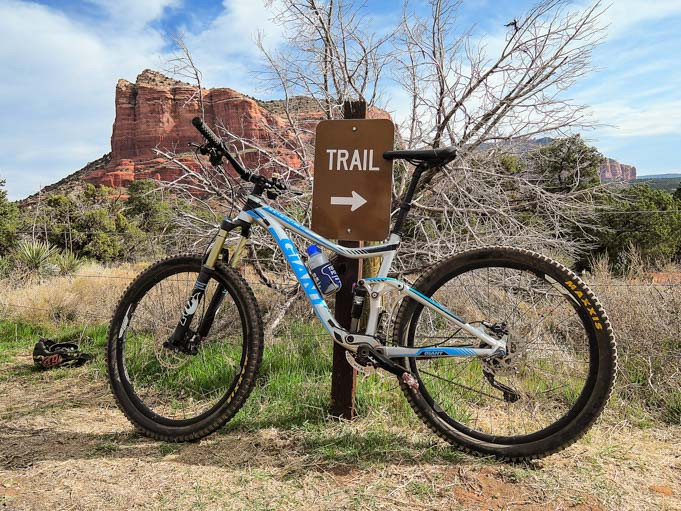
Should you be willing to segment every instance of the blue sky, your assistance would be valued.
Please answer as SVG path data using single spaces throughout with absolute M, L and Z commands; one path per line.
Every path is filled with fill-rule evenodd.
M 10 198 L 19 199 L 77 170 L 110 150 L 111 127 L 114 119 L 114 87 L 119 77 L 133 81 L 143 68 L 161 68 L 169 50 L 168 35 L 182 29 L 209 86 L 227 86 L 255 96 L 273 97 L 277 94 L 261 90 L 254 64 L 259 62 L 252 35 L 262 29 L 270 48 L 282 43 L 281 29 L 271 20 L 271 10 L 260 0 L 191 1 L 187 0 L 46 0 L 40 1 L 0 0 L 0 119 L 0 176 L 6 179 Z M 614 0 L 604 19 L 609 25 L 606 39 L 596 52 L 594 62 L 600 70 L 579 83 L 568 95 L 580 102 L 591 106 L 594 117 L 605 126 L 583 135 L 609 157 L 637 166 L 639 175 L 681 171 L 681 65 L 681 0 L 645 2 L 638 0 Z M 532 5 L 527 1 L 464 0 L 459 21 L 465 25 L 474 24 L 476 37 L 501 37 L 504 24 Z M 401 3 L 396 0 L 368 0 L 374 23 L 388 22 L 400 15 Z M 401 109 L 399 92 L 389 86 L 388 108 L 398 115 Z M 411 0 L 417 9 L 421 0 Z

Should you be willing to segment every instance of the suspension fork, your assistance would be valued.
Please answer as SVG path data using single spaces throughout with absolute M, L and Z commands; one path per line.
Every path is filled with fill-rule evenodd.
M 216 315 L 227 293 L 227 289 L 221 284 L 219 284 L 209 304 L 205 314 L 197 330 L 198 339 L 201 340 L 207 336 L 213 324 Z M 248 231 L 244 232 L 242 229 L 242 235 L 229 261 L 229 265 L 234 268 L 239 264 L 247 243 L 248 237 Z
M 213 323 L 217 312 L 227 292 L 226 288 L 220 284 L 210 302 L 196 334 L 189 337 L 190 332 L 189 328 L 198 307 L 205 294 L 206 287 L 210 278 L 213 273 L 219 257 L 223 250 L 225 240 L 229 231 L 236 227 L 235 223 L 227 226 L 224 222 L 217 235 L 213 244 L 205 258 L 202 266 L 191 293 L 185 304 L 178 322 L 173 333 L 163 347 L 191 353 L 196 353 L 199 344 L 203 338 L 207 336 Z M 249 235 L 249 226 L 242 225 L 242 235 L 229 263 L 233 267 L 237 265 L 241 258 Z

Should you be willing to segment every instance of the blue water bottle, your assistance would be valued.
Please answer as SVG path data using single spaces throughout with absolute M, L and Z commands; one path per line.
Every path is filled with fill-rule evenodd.
M 338 291 L 342 286 L 341 281 L 334 268 L 327 258 L 316 245 L 310 245 L 306 250 L 308 257 L 307 265 L 318 288 L 323 295 L 332 294 Z

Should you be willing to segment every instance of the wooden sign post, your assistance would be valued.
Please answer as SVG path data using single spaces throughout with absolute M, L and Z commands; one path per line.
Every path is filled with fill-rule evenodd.
M 312 211 L 312 229 L 329 238 L 336 238 L 341 245 L 352 248 L 360 247 L 360 241 L 381 240 L 387 237 L 390 225 L 390 209 L 392 182 L 392 162 L 383 159 L 383 152 L 393 148 L 394 138 L 394 126 L 391 121 L 383 119 L 366 120 L 366 103 L 361 101 L 345 101 L 344 106 L 344 121 L 321 121 L 316 130 L 314 181 Z M 334 342 L 331 390 L 331 415 L 351 420 L 355 416 L 354 399 L 356 380 L 356 372 L 347 362 L 344 349 Z M 335 268 L 342 281 L 342 288 L 335 296 L 335 318 L 342 327 L 350 329 L 354 285 L 361 277 L 361 261 L 354 259 L 339 258 Z
M 330 412 L 332 416 L 352 420 L 355 416 L 355 397 L 357 371 L 348 364 L 345 355 L 345 350 L 334 341 L 333 346 L 333 359 L 331 383 L 331 408 Z M 335 318 L 343 328 L 349 329 L 351 321 L 352 295 L 352 286 L 361 276 L 359 261 L 340 257 L 337 270 L 342 280 L 342 288 L 335 296 Z M 355 102 L 345 101 L 344 106 L 344 119 L 362 119 L 366 117 L 366 103 L 359 101 Z M 359 246 L 358 241 L 350 241 L 338 240 L 341 245 L 354 248 Z

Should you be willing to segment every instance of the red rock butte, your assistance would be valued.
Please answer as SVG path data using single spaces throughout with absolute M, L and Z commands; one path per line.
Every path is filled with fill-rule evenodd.
M 600 178 L 604 181 L 632 181 L 636 179 L 636 167 L 631 165 L 622 164 L 610 158 L 606 158 L 604 162 L 601 164 L 600 171 Z
M 111 154 L 106 164 L 90 170 L 82 177 L 86 182 L 113 187 L 126 187 L 138 179 L 176 180 L 182 176 L 182 170 L 154 152 L 156 148 L 170 150 L 180 154 L 178 159 L 193 169 L 199 168 L 188 148 L 189 142 L 202 143 L 202 138 L 191 123 L 192 118 L 201 114 L 197 94 L 198 88 L 148 69 L 138 76 L 134 84 L 125 80 L 119 80 L 116 87 L 115 103 L 116 113 L 111 140 Z M 268 147 L 278 161 L 296 169 L 302 163 L 292 149 L 296 141 L 279 139 L 286 125 L 282 101 L 260 101 L 228 88 L 203 89 L 204 119 L 210 126 L 222 124 L 236 136 L 255 141 L 261 146 Z M 315 124 L 324 117 L 317 103 L 310 98 L 296 97 L 291 100 L 298 120 L 309 123 L 312 133 Z M 252 152 L 243 155 L 244 163 L 251 168 L 259 167 L 266 172 L 276 169 L 268 157 Z M 378 110 L 371 110 L 370 118 L 390 118 L 388 113 Z

